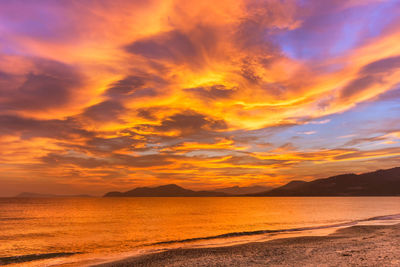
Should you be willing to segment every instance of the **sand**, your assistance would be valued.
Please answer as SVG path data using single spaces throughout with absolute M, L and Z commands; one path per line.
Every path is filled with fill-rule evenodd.
M 116 266 L 234 266 L 357 266 L 400 266 L 400 224 L 395 225 L 385 225 L 355 226 L 339 229 L 334 233 L 327 236 L 308 236 L 279 239 L 263 242 L 251 243 L 227 247 L 187 249 L 176 249 L 158 253 L 129 258 L 114 262 L 98 265 L 103 267 Z
M 51 253 L 33 254 L 17 256 L 5 257 L 1 257 L 0 260 L 0 265 L 15 264 L 33 261 L 38 260 L 48 259 L 62 257 L 66 257 L 78 254 L 81 254 L 79 253 L 75 253 L 62 252 L 58 253 Z

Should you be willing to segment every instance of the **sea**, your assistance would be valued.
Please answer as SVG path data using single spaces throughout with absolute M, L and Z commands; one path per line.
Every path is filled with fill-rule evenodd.
M 179 248 L 226 246 L 249 242 L 258 242 L 276 238 L 304 235 L 322 235 L 331 233 L 339 228 L 360 224 L 389 224 L 400 223 L 400 197 L 198 197 L 167 197 L 161 198 L 145 197 L 141 198 L 0 198 L 0 265 L 15 266 L 89 266 L 133 256 Z

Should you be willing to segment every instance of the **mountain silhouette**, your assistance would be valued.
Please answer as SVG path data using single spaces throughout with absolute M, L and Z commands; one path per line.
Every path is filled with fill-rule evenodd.
M 183 188 L 177 185 L 173 184 L 166 185 L 155 187 L 139 187 L 129 191 L 125 192 L 110 192 L 104 195 L 104 197 L 210 197 L 223 196 L 227 196 L 227 194 L 221 192 L 209 191 L 195 191 Z
M 212 197 L 235 196 L 400 196 L 400 167 L 361 174 L 346 174 L 334 176 L 328 178 L 315 180 L 308 182 L 296 180 L 290 182 L 283 186 L 270 190 L 256 193 L 252 192 L 246 193 L 246 190 L 264 190 L 262 186 L 242 187 L 237 186 L 219 189 L 212 191 L 195 191 L 183 188 L 175 184 L 171 184 L 155 187 L 139 187 L 126 192 L 110 192 L 104 195 L 104 197 Z
M 241 187 L 237 186 L 222 188 L 216 189 L 213 191 L 218 192 L 222 192 L 231 195 L 236 195 L 253 194 L 268 191 L 266 190 L 270 190 L 274 187 L 260 186 L 257 185 L 255 186 Z
M 318 179 L 310 182 L 298 181 L 293 181 L 281 187 L 268 191 L 255 194 L 251 196 L 393 196 L 400 195 L 400 167 L 361 174 L 345 174 L 322 179 Z

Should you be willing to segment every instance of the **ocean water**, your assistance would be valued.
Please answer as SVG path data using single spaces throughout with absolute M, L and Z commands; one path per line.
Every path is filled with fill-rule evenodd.
M 391 223 L 400 222 L 400 197 L 231 197 L 217 198 L 204 198 L 30 198 L 0 198 L 0 263 L 17 265 L 16 261 L 24 261 L 24 266 L 81 266 L 104 262 L 124 257 L 179 247 L 194 247 L 228 245 L 244 242 L 264 240 L 285 236 L 316 233 L 320 234 L 318 230 L 333 230 L 343 226 L 365 223 Z

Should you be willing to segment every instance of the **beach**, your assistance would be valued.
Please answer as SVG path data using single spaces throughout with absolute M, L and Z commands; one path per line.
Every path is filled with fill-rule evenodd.
M 400 266 L 400 224 L 393 225 L 357 225 L 339 229 L 335 232 L 326 236 L 307 236 L 277 239 L 265 242 L 256 242 L 226 247 L 222 247 L 187 249 L 176 249 L 137 257 L 133 257 L 96 266 L 101 267 L 144 266 Z

